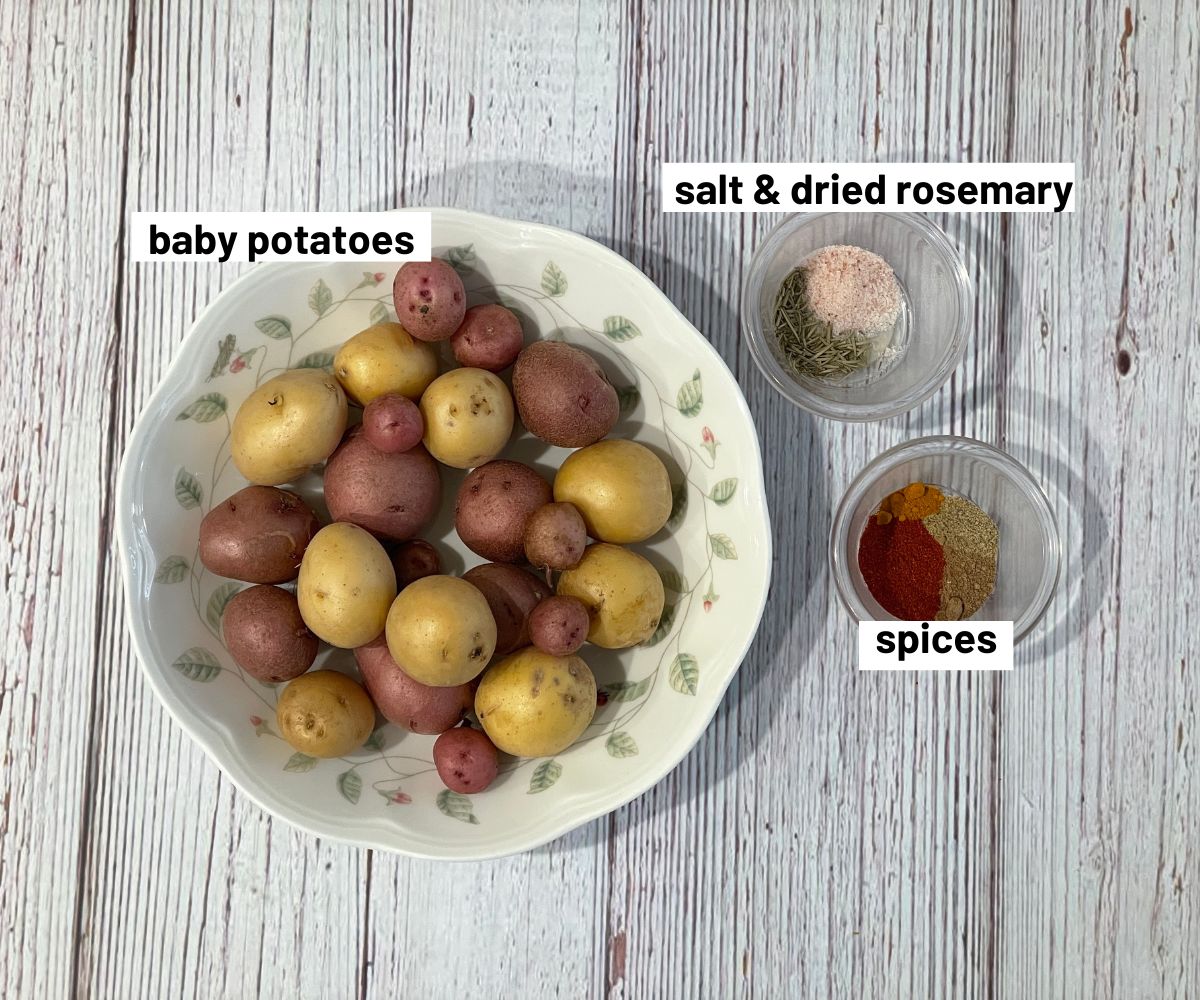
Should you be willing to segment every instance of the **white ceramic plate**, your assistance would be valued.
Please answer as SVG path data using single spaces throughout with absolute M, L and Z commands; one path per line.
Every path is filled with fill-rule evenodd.
M 660 452 L 671 472 L 677 500 L 669 527 L 640 549 L 660 568 L 668 588 L 668 611 L 658 633 L 643 645 L 620 653 L 583 647 L 607 700 L 579 743 L 552 759 L 503 761 L 499 779 L 486 792 L 468 797 L 445 791 L 431 765 L 432 740 L 383 723 L 362 751 L 344 759 L 318 760 L 293 752 L 276 734 L 276 689 L 246 676 L 227 654 L 220 638 L 220 613 L 240 586 L 204 571 L 195 554 L 200 520 L 211 505 L 246 485 L 229 461 L 229 424 L 240 403 L 259 382 L 285 367 L 329 365 L 338 344 L 391 311 L 392 266 L 334 263 L 261 265 L 233 284 L 198 319 L 134 429 L 120 472 L 117 517 L 130 629 L 148 679 L 168 710 L 239 787 L 270 812 L 323 837 L 430 858 L 481 859 L 530 849 L 622 805 L 660 780 L 698 740 L 752 641 L 767 597 L 771 562 L 770 531 L 757 435 L 738 385 L 716 352 L 645 276 L 618 255 L 570 231 L 453 210 L 433 210 L 434 249 L 460 269 L 472 304 L 499 299 L 521 315 L 528 338 L 562 338 L 596 354 L 620 389 L 624 414 L 613 435 L 635 438 Z M 451 509 L 461 473 L 443 469 L 444 515 L 428 532 L 456 573 L 480 561 L 453 535 Z M 541 444 L 519 429 L 505 455 L 532 463 L 551 476 L 565 453 Z M 355 673 L 352 653 L 325 649 L 317 664 Z M 312 474 L 293 487 L 320 508 L 320 476 Z

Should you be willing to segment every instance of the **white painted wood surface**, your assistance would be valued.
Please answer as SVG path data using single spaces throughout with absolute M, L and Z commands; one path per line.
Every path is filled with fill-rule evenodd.
M 1196 772 L 1200 436 L 1196 173 L 1200 22 L 1194 0 L 1052 3 L 623 3 L 212 4 L 15 0 L 0 5 L 0 282 L 4 305 L 3 533 L 0 850 L 0 997 L 777 997 L 1180 998 L 1200 996 L 1200 778 Z M 482 865 L 442 866 L 320 842 L 271 819 L 232 788 L 155 703 L 128 645 L 110 532 L 114 470 L 132 423 L 197 311 L 234 278 L 234 267 L 137 265 L 128 260 L 123 222 L 131 209 L 352 209 L 448 203 L 572 227 L 609 243 L 644 269 L 720 349 L 744 386 L 764 442 L 778 553 L 773 594 L 759 639 L 703 741 L 659 787 L 613 815 L 531 854 Z M 773 395 L 751 364 L 735 323 L 741 267 L 772 218 L 660 214 L 657 164 L 682 159 L 1076 159 L 1082 184 L 1075 215 L 947 218 L 979 284 L 976 336 L 949 386 L 911 415 L 864 428 L 813 420 Z M 1046 483 L 1067 542 L 1063 579 L 1045 630 L 1023 643 L 1011 677 L 859 675 L 824 559 L 830 509 L 854 473 L 882 448 L 925 432 L 967 433 L 1004 445 Z

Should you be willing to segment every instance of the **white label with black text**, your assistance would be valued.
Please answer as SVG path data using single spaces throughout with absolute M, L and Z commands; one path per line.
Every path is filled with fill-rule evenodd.
M 971 621 L 950 622 L 863 621 L 859 623 L 859 669 L 865 671 L 918 670 L 922 671 L 1009 670 L 1013 669 L 1013 623 L 1009 621 Z
M 1071 213 L 1075 208 L 1075 166 L 1073 162 L 899 163 L 778 163 L 664 162 L 661 175 L 664 212 L 918 212 L 922 211 Z
M 212 261 L 218 262 L 303 261 L 429 261 L 431 256 L 431 217 L 429 212 L 133 212 L 130 237 L 133 260 L 143 262 Z

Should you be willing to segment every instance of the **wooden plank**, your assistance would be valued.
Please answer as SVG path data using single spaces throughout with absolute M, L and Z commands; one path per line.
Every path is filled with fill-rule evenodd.
M 66 995 L 76 928 L 81 817 L 89 797 L 90 718 L 99 679 L 96 610 L 106 587 L 105 563 L 109 507 L 102 485 L 113 450 L 108 432 L 115 357 L 114 318 L 121 279 L 112 252 L 122 227 L 123 115 L 127 41 L 126 4 L 98 6 L 5 4 L 0 15 L 0 125 L 8 148 L 0 166 L 0 281 L 5 303 L 4 398 L 9 413 L 0 432 L 0 492 L 5 497 L 0 553 L 5 569 L 0 611 L 3 622 L 0 692 L 3 792 L 0 804 L 0 996 Z
M 1065 543 L 1064 592 L 1051 611 L 1058 630 L 1030 644 L 1003 697 L 1001 754 L 1006 793 L 997 803 L 1004 853 L 999 860 L 1001 946 L 996 955 L 997 995 L 1129 997 L 1194 995 L 1200 978 L 1200 934 L 1194 885 L 1200 787 L 1193 777 L 1196 693 L 1189 654 L 1194 648 L 1195 566 L 1200 540 L 1180 520 L 1200 472 L 1197 438 L 1195 322 L 1200 296 L 1195 270 L 1197 194 L 1193 169 L 1200 149 L 1193 120 L 1197 99 L 1197 10 L 1192 4 L 1098 4 L 1086 33 L 1078 31 L 1078 15 L 1044 6 L 1021 10 L 1016 72 L 1030 83 L 1018 92 L 1014 112 L 1014 159 L 1076 155 L 1082 186 L 1079 212 L 1069 220 L 1028 220 L 1011 231 L 1018 262 L 1011 360 L 1016 385 L 1004 417 L 1008 446 L 1050 483 Z M 1047 91 L 1062 95 L 1052 106 L 1039 97 Z

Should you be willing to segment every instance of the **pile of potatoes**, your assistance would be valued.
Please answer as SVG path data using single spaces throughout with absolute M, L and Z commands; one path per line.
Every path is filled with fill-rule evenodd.
M 462 280 L 449 265 L 438 260 L 401 266 L 392 285 L 398 322 L 377 323 L 348 340 L 335 355 L 331 374 L 321 370 L 290 370 L 260 385 L 238 409 L 232 428 L 232 461 L 251 484 L 213 508 L 200 524 L 200 559 L 212 573 L 254 584 L 229 601 L 221 624 L 229 653 L 260 681 L 284 684 L 276 715 L 281 734 L 295 749 L 317 757 L 339 757 L 360 748 L 375 728 L 376 713 L 409 731 L 438 736 L 432 754 L 444 784 L 463 794 L 485 789 L 498 774 L 499 752 L 528 757 L 556 755 L 582 735 L 597 709 L 597 682 L 580 652 L 585 642 L 612 649 L 634 646 L 655 632 L 664 609 L 664 585 L 650 562 L 628 547 L 662 530 L 673 505 L 667 471 L 654 452 L 633 441 L 606 438 L 618 419 L 618 395 L 593 357 L 565 343 L 537 341 L 525 347 L 520 320 L 500 304 L 467 308 Z M 454 498 L 454 526 L 464 545 L 487 561 L 456 577 L 442 573 L 438 550 L 419 536 L 442 508 L 442 467 L 469 470 Z M 551 482 L 527 465 L 500 457 L 512 435 L 516 415 L 533 435 L 550 444 L 573 449 Z M 333 523 L 323 525 L 302 498 L 282 488 L 323 464 L 324 496 Z M 334 670 L 310 670 L 322 642 L 353 651 L 362 683 Z M 439 341 L 447 341 L 459 366 L 439 374 Z M 511 366 L 512 391 L 498 375 Z

